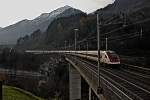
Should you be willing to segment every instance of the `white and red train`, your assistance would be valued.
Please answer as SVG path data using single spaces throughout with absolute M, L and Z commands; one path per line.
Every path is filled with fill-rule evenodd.
M 40 54 L 44 54 L 57 53 L 68 54 L 84 58 L 95 61 L 98 61 L 98 52 L 96 51 L 62 51 L 64 50 L 57 51 L 59 50 L 55 51 L 42 51 L 38 50 L 40 51 L 28 50 L 25 52 L 29 53 Z M 116 65 L 120 64 L 120 59 L 118 55 L 119 54 L 117 54 L 113 51 L 109 50 L 107 51 L 100 51 L 100 62 L 103 63 L 107 64 L 111 64 L 115 65 L 116 63 Z
M 101 63 L 110 64 L 120 64 L 120 59 L 118 55 L 113 51 L 109 51 L 111 50 L 107 51 L 100 51 L 100 61 Z M 69 53 L 73 55 L 77 56 L 91 60 L 96 61 L 98 61 L 98 52 L 96 51 L 70 51 Z

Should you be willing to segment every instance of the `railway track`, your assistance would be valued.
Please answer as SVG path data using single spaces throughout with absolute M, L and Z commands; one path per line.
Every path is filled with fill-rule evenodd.
M 144 75 L 150 75 L 150 68 L 147 68 L 133 65 L 124 63 L 122 63 L 121 68 L 123 68 L 134 71 L 134 72 L 138 72 L 143 74 Z
M 138 75 L 138 77 L 134 76 L 133 77 L 133 73 L 129 73 L 126 71 L 114 69 L 110 69 L 102 67 L 101 70 L 101 75 L 111 82 L 112 83 L 126 94 L 130 97 L 133 99 L 131 100 L 150 100 L 150 83 L 148 77 L 147 78 L 143 78 L 141 75 L 140 79 Z M 83 63 L 88 65 L 89 68 L 93 70 L 97 73 L 97 65 L 93 64 L 78 57 L 80 63 Z M 135 72 L 134 73 L 135 75 Z
M 109 77 L 110 77 L 114 78 L 112 77 L 113 75 L 118 82 L 121 82 L 122 85 L 127 88 L 131 91 L 133 92 L 138 96 L 145 99 L 142 100 L 149 100 L 150 98 L 150 89 L 149 87 L 150 85 L 147 85 L 147 83 L 142 83 L 141 81 L 143 80 L 139 80 L 138 77 L 133 77 L 129 74 L 124 72 L 117 71 L 115 70 L 105 69 L 104 73 L 108 75 L 109 73 Z M 119 81 L 118 80 L 119 78 Z
M 113 84 L 106 79 L 106 78 L 101 75 L 102 76 L 100 76 L 103 81 L 103 83 L 102 84 L 108 87 L 108 89 L 114 93 L 118 98 L 121 98 L 119 100 L 132 100 L 132 98 L 131 98 L 127 95 L 121 90 Z M 72 59 L 71 57 L 72 61 L 76 62 L 75 63 L 80 63 L 78 62 L 82 63 L 81 66 L 85 68 L 82 70 L 90 71 L 88 72 L 93 73 L 97 81 L 98 77 L 98 73 L 97 72 L 94 68 L 90 68 L 91 65 L 89 65 L 84 62 L 83 63 L 81 59 L 81 61 L 76 59 L 72 57 Z M 112 99 L 108 99 L 108 100 L 112 100 L 113 98 Z M 117 100 L 119 99 L 115 99 L 116 100 Z M 77 64 L 79 65 L 81 64 Z M 88 66 L 90 67 L 87 67 Z M 116 90 L 118 91 L 115 91 Z

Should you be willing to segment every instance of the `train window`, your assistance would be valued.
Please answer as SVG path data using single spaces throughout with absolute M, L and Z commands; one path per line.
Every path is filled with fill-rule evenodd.
M 107 52 L 108 57 L 112 60 L 118 60 L 118 57 L 116 53 L 112 52 Z

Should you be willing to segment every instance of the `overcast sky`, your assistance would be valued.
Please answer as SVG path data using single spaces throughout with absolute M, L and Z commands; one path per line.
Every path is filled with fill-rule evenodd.
M 101 8 L 113 2 L 113 0 L 0 0 L 0 27 L 5 27 L 9 25 L 13 24 L 24 19 L 29 19 L 29 20 L 33 19 L 38 16 L 42 13 L 47 13 L 51 12 L 51 11 L 63 6 L 68 5 L 81 10 L 88 13 L 92 12 L 99 8 Z

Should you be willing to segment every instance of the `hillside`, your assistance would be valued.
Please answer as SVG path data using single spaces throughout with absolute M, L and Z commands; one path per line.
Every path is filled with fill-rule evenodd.
M 43 33 L 39 30 L 38 30 L 34 32 L 29 36 L 26 36 L 22 38 L 19 38 L 17 42 L 17 47 L 20 49 L 24 49 L 22 48 L 29 49 L 40 49 L 42 48 L 53 49 L 58 47 L 64 45 L 64 40 L 68 40 L 69 42 L 69 39 L 69 38 L 73 36 L 74 32 L 74 28 L 79 28 L 81 24 L 81 19 L 82 21 L 85 17 L 86 19 L 86 14 L 81 12 L 82 13 L 80 13 L 73 15 L 65 17 L 63 17 L 56 19 L 49 25 L 47 31 Z M 67 13 L 71 11 L 67 11 L 66 14 L 69 14 Z M 72 41 L 70 41 L 70 42 L 74 42 Z M 82 35 L 84 35 L 83 33 Z
M 33 35 L 37 33 L 36 38 L 32 39 L 32 35 L 30 36 L 21 43 L 21 45 L 19 41 L 17 47 L 28 49 L 62 49 L 64 46 L 66 40 L 68 44 L 66 45 L 71 44 L 73 48 L 74 40 L 74 28 L 78 28 L 79 29 L 77 39 L 79 41 L 89 38 L 94 38 L 92 39 L 88 39 L 89 49 L 94 50 L 92 49 L 96 49 L 96 36 L 97 31 L 96 24 L 96 13 L 100 13 L 101 17 L 102 24 L 110 24 L 106 27 L 102 27 L 101 30 L 101 34 L 104 34 L 101 41 L 102 41 L 102 49 L 105 49 L 105 40 L 106 36 L 105 33 L 107 33 L 115 29 L 121 28 L 119 30 L 112 32 L 107 35 L 108 39 L 108 49 L 114 50 L 121 53 L 125 50 L 133 52 L 133 50 L 136 51 L 150 50 L 150 46 L 147 46 L 150 41 L 150 33 L 149 35 L 150 29 L 150 25 L 149 27 L 150 21 L 150 13 L 148 12 L 150 9 L 150 5 L 149 7 L 150 1 L 148 0 L 117 0 L 112 4 L 111 4 L 104 8 L 100 9 L 99 9 L 93 13 L 87 15 L 85 14 L 77 14 L 73 16 L 63 17 L 55 20 L 50 24 L 49 25 L 48 29 L 42 34 L 38 31 L 33 33 Z M 85 44 L 86 46 L 86 41 L 79 45 L 81 49 L 86 49 Z M 111 23 L 121 23 L 119 24 L 111 25 L 110 22 Z M 141 27 L 142 29 L 142 39 L 140 35 L 141 29 Z M 38 34 L 40 33 L 41 35 Z
M 45 100 L 43 99 L 42 99 L 38 97 L 37 97 L 30 93 L 21 89 L 9 86 L 3 86 L 3 100 Z
M 119 52 L 125 50 L 125 52 L 133 52 L 133 50 L 135 55 L 137 53 L 140 54 L 138 51 L 140 51 L 142 52 L 143 50 L 148 51 L 150 48 L 147 46 L 150 41 L 150 33 L 149 35 L 150 29 L 149 25 L 150 23 L 150 12 L 148 12 L 150 9 L 150 1 L 148 0 L 115 0 L 115 2 L 102 9 L 97 10 L 95 13 L 97 13 L 102 14 L 103 22 L 103 24 L 114 23 L 122 22 L 123 24 L 117 26 L 116 25 L 114 29 L 119 29 L 117 28 L 122 27 L 121 29 L 117 31 L 115 31 L 109 34 L 108 37 L 110 37 L 109 40 L 110 41 L 108 45 L 109 45 L 109 49 L 111 49 L 115 50 Z M 112 26 L 110 25 L 108 29 L 108 27 L 102 29 L 107 31 L 102 32 L 102 34 L 105 33 L 110 32 L 109 28 L 111 27 L 114 27 L 114 25 Z M 142 30 L 142 39 L 140 36 L 141 28 Z M 123 27 L 124 23 L 126 26 L 127 27 Z M 118 49 L 119 47 L 119 51 Z M 120 38 L 117 38 L 118 37 Z

